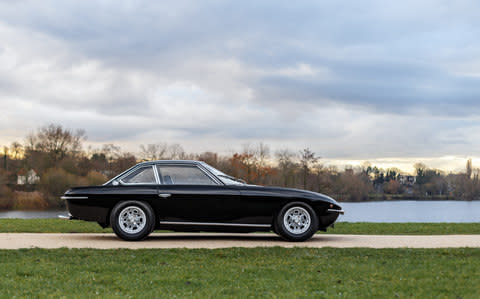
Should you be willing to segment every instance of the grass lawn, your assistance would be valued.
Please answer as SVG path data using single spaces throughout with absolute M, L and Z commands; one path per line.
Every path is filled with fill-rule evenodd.
M 338 234 L 393 234 L 426 235 L 455 234 L 480 234 L 480 223 L 350 223 L 340 222 L 336 224 L 334 229 L 329 229 L 327 233 Z M 58 219 L 0 219 L 0 232 L 23 232 L 46 233 L 93 233 L 112 232 L 110 228 L 103 229 L 96 223 L 81 221 L 73 221 Z
M 319 249 L 297 248 L 290 249 L 275 247 L 271 248 L 236 248 L 209 250 L 204 249 L 132 250 L 58 249 L 53 250 L 35 249 L 13 250 L 0 250 L 0 297 L 71 297 L 165 298 L 183 297 L 206 298 L 230 297 L 243 298 L 328 298 L 334 297 L 351 298 L 403 298 L 407 297 L 428 298 L 478 298 L 480 279 L 480 249 L 339 249 L 327 248 Z

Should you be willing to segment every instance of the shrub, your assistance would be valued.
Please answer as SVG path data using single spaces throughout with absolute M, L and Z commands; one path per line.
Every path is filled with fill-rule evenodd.
M 96 171 L 91 171 L 87 173 L 86 180 L 88 185 L 100 185 L 106 182 L 107 181 L 107 177 L 101 173 Z
M 14 195 L 12 191 L 6 186 L 0 185 L 0 210 L 7 210 L 12 209 L 12 208 L 14 204 Z
M 32 192 L 28 192 L 16 191 L 14 197 L 14 201 L 13 208 L 20 210 L 39 210 L 48 208 L 49 204 L 41 193 L 37 191 Z
M 40 187 L 43 193 L 52 204 L 61 207 L 64 203 L 60 198 L 66 190 L 68 190 L 70 187 L 79 185 L 80 181 L 79 177 L 69 173 L 62 169 L 56 168 L 49 168 L 42 176 L 40 182 Z

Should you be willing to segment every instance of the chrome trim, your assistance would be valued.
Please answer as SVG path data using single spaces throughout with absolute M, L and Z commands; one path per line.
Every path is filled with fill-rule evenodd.
M 68 213 L 67 215 L 57 215 L 57 216 L 59 219 L 70 220 L 74 218 L 72 215 L 73 214 Z
M 115 180 L 116 180 L 124 175 L 124 174 L 129 173 L 129 172 L 134 170 L 134 169 L 145 165 L 141 165 L 137 164 L 131 167 L 119 174 L 114 177 L 103 184 L 103 186 L 107 185 Z
M 157 169 L 156 165 L 152 165 L 154 171 L 154 175 L 158 186 L 159 185 L 162 184 L 160 177 L 158 173 L 158 169 Z
M 207 168 L 200 164 L 198 164 L 194 165 L 198 168 L 215 182 L 218 184 L 216 185 L 225 185 L 221 180 L 207 169 Z
M 102 185 L 104 186 L 109 184 L 115 180 L 118 180 L 122 177 L 141 167 L 150 166 L 154 167 L 156 171 L 157 165 L 161 165 L 188 166 L 194 166 L 201 169 L 205 173 L 215 182 L 219 185 L 226 185 L 218 178 L 202 165 L 202 162 L 193 160 L 158 160 L 154 161 L 147 161 L 139 163 L 133 166 L 112 178 Z M 160 177 L 156 177 L 158 186 L 162 184 Z M 136 185 L 134 184 L 128 184 L 131 185 Z M 122 182 L 121 184 L 126 184 Z M 157 174 L 158 176 L 158 171 Z M 152 185 L 154 184 L 149 184 Z
M 344 210 L 329 209 L 328 208 L 327 212 L 335 212 L 340 214 L 344 214 Z
M 160 224 L 175 225 L 188 225 L 209 226 L 219 226 L 240 227 L 263 227 L 267 228 L 272 226 L 269 224 L 254 224 L 234 223 L 220 223 L 200 222 L 186 222 L 166 221 L 160 221 Z
M 71 199 L 88 199 L 88 196 L 62 196 L 61 198 L 62 200 Z
M 194 167 L 198 169 L 203 173 L 209 178 L 212 180 L 215 185 L 224 185 L 216 176 L 212 174 L 206 169 L 202 165 L 194 163 L 189 164 L 187 163 L 175 163 L 175 161 L 171 162 L 173 163 L 162 163 L 156 164 L 154 165 L 158 172 L 157 166 L 158 167 L 168 166 L 187 167 Z M 163 182 L 160 181 L 159 186 L 166 185 Z M 170 185 L 179 185 L 174 183 Z
M 158 177 L 156 176 L 155 175 L 155 166 L 153 165 L 142 165 L 138 167 L 137 167 L 134 169 L 133 169 L 127 173 L 126 173 L 120 177 L 119 176 L 118 182 L 122 185 L 158 185 L 159 183 Z M 149 168 L 147 167 L 151 167 L 154 173 L 154 175 L 156 182 L 154 183 L 126 183 L 122 181 L 122 179 L 135 171 L 142 168 Z

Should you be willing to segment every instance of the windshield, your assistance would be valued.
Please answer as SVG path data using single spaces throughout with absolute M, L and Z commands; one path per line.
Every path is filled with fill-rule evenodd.
M 245 185 L 246 183 L 244 181 L 234 177 L 228 175 L 220 171 L 205 163 L 202 163 L 202 165 L 206 168 L 221 180 L 224 184 L 229 185 Z

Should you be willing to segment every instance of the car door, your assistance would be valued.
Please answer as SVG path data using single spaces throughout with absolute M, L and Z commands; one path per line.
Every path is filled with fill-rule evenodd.
M 160 164 L 156 165 L 160 183 L 158 186 L 159 206 L 159 210 L 160 222 L 187 222 L 210 223 L 229 222 L 233 220 L 235 216 L 229 203 L 232 200 L 238 199 L 239 195 L 239 191 L 223 184 L 207 173 L 196 165 L 170 164 Z

